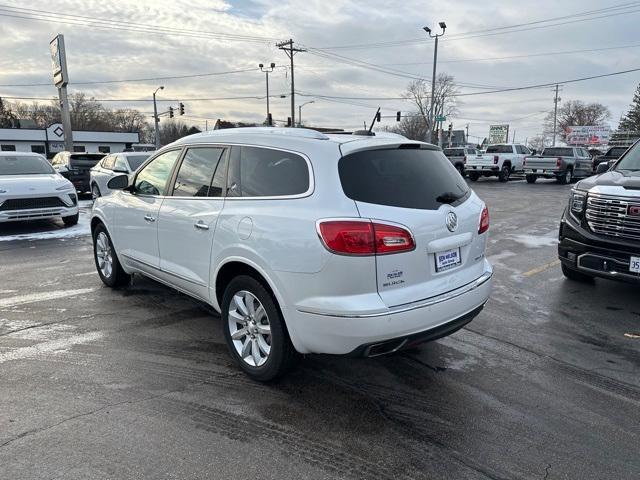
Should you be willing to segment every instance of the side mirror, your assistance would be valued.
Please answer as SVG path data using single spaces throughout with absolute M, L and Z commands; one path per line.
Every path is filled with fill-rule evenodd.
M 603 162 L 598 165 L 596 170 L 596 174 L 601 174 L 607 172 L 609 169 L 609 163 L 607 162 Z
M 61 165 L 59 166 L 55 166 L 54 169 L 56 169 L 58 173 L 62 174 L 64 173 L 68 173 L 68 167 L 67 169 L 66 165 Z
M 107 183 L 107 188 L 114 190 L 123 190 L 129 186 L 129 179 L 128 175 L 117 175 L 109 180 Z

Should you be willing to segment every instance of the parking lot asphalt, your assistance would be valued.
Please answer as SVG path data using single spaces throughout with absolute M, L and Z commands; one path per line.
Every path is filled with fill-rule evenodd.
M 492 221 L 488 254 L 496 270 L 493 296 L 479 317 L 454 335 L 405 352 L 369 360 L 308 355 L 288 377 L 266 386 L 249 380 L 232 363 L 225 346 L 219 317 L 207 306 L 145 278 L 135 277 L 131 287 L 117 292 L 102 286 L 94 267 L 84 204 L 81 223 L 70 233 L 57 224 L 0 226 L 0 479 L 223 478 L 475 479 L 479 478 L 602 479 L 636 479 L 640 470 L 640 338 L 640 300 L 637 286 L 600 280 L 586 285 L 564 280 L 556 259 L 557 226 L 571 187 L 544 180 L 532 186 L 517 180 L 504 185 L 490 178 L 471 185 L 490 207 Z

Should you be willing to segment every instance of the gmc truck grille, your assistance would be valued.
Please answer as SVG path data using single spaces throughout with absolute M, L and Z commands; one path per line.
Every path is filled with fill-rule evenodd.
M 66 205 L 57 197 L 41 197 L 39 198 L 9 199 L 0 205 L 0 211 L 24 210 L 46 208 L 65 207 Z
M 588 224 L 591 230 L 597 234 L 631 240 L 640 241 L 640 199 L 634 200 L 629 198 L 589 194 L 587 199 L 586 218 Z

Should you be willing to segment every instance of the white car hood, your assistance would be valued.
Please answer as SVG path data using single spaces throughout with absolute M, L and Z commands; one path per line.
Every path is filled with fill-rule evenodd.
M 55 174 L 21 175 L 0 175 L 0 196 L 7 195 L 27 195 L 47 193 L 53 193 L 58 194 L 62 192 L 57 190 L 57 188 L 67 185 L 71 191 L 74 187 L 70 182 L 59 174 Z

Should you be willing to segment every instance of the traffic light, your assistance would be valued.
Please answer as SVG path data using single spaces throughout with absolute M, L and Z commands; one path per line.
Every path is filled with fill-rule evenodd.
M 378 111 L 376 114 L 376 121 L 379 122 L 381 121 L 381 112 Z
M 448 127 L 448 133 L 449 137 L 450 137 L 452 133 L 453 125 L 451 122 Z
M 169 118 L 173 118 L 174 116 L 174 111 L 173 107 L 169 107 Z
M 180 115 L 184 115 L 185 112 L 184 105 L 181 101 L 179 104 L 179 113 Z
M 396 115 L 396 120 L 397 122 L 401 121 L 401 111 L 398 111 Z
M 272 115 L 273 114 L 269 113 L 267 119 L 267 125 L 269 126 L 273 126 L 273 122 Z

